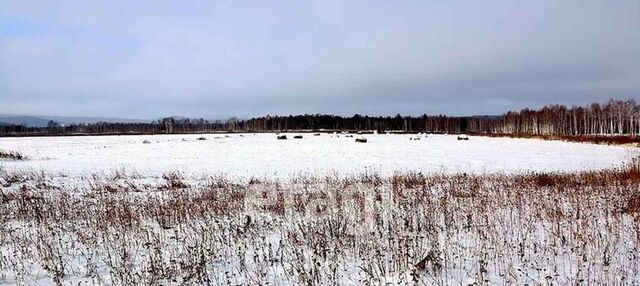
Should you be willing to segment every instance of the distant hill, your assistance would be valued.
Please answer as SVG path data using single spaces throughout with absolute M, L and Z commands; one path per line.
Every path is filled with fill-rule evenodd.
M 52 116 L 44 116 L 44 118 L 50 119 L 60 123 L 67 124 L 93 123 L 101 122 L 118 123 L 148 123 L 152 120 L 134 119 L 121 118 L 101 117 L 74 117 Z
M 23 125 L 33 127 L 46 127 L 50 119 L 34 116 L 9 115 L 0 115 L 0 122 L 4 123 L 4 125 Z
M 23 125 L 31 127 L 46 127 L 51 120 L 59 124 L 64 125 L 87 123 L 107 122 L 114 123 L 118 122 L 125 123 L 141 123 L 152 122 L 149 120 L 133 119 L 98 117 L 75 117 L 53 116 L 34 116 L 16 115 L 0 114 L 0 125 L 9 125 L 13 124 L 18 125 Z

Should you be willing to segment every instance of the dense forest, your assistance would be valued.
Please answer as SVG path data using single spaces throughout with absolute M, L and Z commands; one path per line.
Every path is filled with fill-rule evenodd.
M 604 104 L 594 103 L 588 106 L 578 106 L 568 107 L 561 105 L 550 105 L 537 110 L 526 109 L 511 112 L 498 116 L 466 116 L 461 117 L 440 115 L 434 116 L 409 116 L 377 117 L 358 115 L 347 117 L 331 115 L 312 115 L 266 116 L 243 120 L 234 118 L 227 120 L 209 121 L 202 119 L 183 119 L 167 118 L 149 123 L 101 123 L 61 125 L 51 120 L 47 127 L 29 127 L 21 125 L 0 125 L 0 136 L 49 135 L 133 134 L 155 134 L 225 132 L 240 132 L 249 131 L 254 132 L 300 130 L 327 130 L 360 131 L 368 130 L 412 132 L 514 134 L 578 136 L 583 135 L 629 135 L 636 136 L 640 131 L 640 106 L 633 100 L 610 100 Z
M 512 134 L 555 135 L 566 135 L 570 136 L 587 135 L 631 135 L 636 136 L 640 131 L 640 106 L 633 100 L 622 101 L 618 100 L 610 100 L 605 104 L 594 103 L 586 107 L 576 106 L 569 108 L 562 105 L 550 105 L 538 110 L 523 109 L 519 112 L 509 112 L 503 115 L 489 120 L 469 118 L 467 130 L 474 132 Z

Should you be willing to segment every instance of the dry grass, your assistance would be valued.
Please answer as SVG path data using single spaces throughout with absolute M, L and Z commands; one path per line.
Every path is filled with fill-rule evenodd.
M 623 145 L 640 144 L 640 137 L 627 135 L 628 136 L 617 136 L 595 135 L 568 136 L 566 135 L 544 135 L 522 134 L 511 134 L 489 133 L 473 133 L 472 135 L 478 136 L 493 137 L 520 138 L 531 139 L 554 140 L 581 143 L 590 143 L 606 145 Z
M 418 173 L 399 173 L 390 177 L 366 174 L 344 178 L 301 176 L 285 180 L 254 178 L 243 180 L 220 176 L 196 178 L 173 172 L 151 181 L 121 172 L 106 176 L 92 176 L 68 181 L 43 174 L 16 173 L 0 170 L 1 191 L 0 226 L 0 281 L 34 284 L 38 274 L 54 284 L 74 283 L 131 285 L 152 284 L 253 284 L 437 284 L 633 284 L 640 279 L 638 256 L 640 244 L 640 164 L 633 163 L 622 169 L 577 173 L 535 173 L 519 175 L 425 175 Z
M 21 154 L 21 153 L 13 151 L 10 151 L 0 150 L 0 159 L 19 160 L 24 160 L 27 158 Z

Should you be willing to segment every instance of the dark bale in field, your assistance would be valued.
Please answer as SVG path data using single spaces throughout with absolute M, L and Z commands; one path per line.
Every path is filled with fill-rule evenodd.
M 208 140 L 204 137 L 201 137 L 197 138 L 197 140 L 201 141 Z
M 365 138 L 356 138 L 355 141 L 357 143 L 367 143 L 367 139 Z
M 286 140 L 287 138 L 287 136 L 285 135 L 284 135 L 277 136 L 277 139 L 280 140 Z
M 318 133 L 315 133 L 314 136 L 320 136 L 322 134 Z
M 459 135 L 457 138 L 457 140 L 469 140 L 468 136 L 464 135 Z
M 303 139 L 303 136 L 301 135 L 297 135 L 292 138 L 296 139 Z

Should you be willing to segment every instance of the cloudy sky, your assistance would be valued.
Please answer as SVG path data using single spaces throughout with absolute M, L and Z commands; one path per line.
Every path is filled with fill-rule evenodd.
M 506 110 L 540 106 L 551 103 L 582 104 L 611 98 L 640 100 L 640 0 L 622 0 L 442 1 L 375 1 L 324 0 L 320 1 L 112 1 L 51 1 L 3 0 L 0 4 L 0 113 L 149 118 L 171 115 L 212 118 L 245 117 L 269 114 L 311 113 L 391 115 L 397 114 L 499 114 Z

